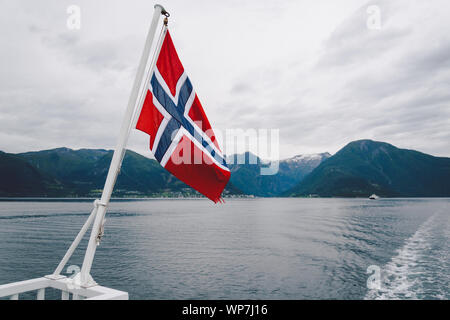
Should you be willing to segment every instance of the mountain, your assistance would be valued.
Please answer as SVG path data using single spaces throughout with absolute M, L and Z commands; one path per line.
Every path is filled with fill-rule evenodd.
M 108 150 L 96 149 L 88 149 L 74 150 L 67 148 L 59 148 L 50 150 L 12 154 L 2 153 L 0 159 L 0 172 L 4 178 L 0 188 L 0 196 L 41 196 L 60 197 L 99 196 L 104 184 L 113 152 Z M 294 186 L 300 181 L 326 158 L 331 157 L 328 153 L 312 155 L 302 155 L 280 161 L 278 174 L 269 176 L 261 176 L 261 168 L 268 165 L 253 155 L 249 153 L 243 155 L 236 155 L 228 159 L 233 159 L 236 164 L 229 165 L 232 172 L 231 179 L 224 192 L 225 195 L 240 195 L 244 194 L 260 196 L 276 196 Z M 137 196 L 176 195 L 192 196 L 198 193 L 171 175 L 155 161 L 128 150 L 125 155 L 120 174 L 114 189 L 114 196 Z M 241 156 L 246 158 L 245 164 L 238 164 L 237 159 Z M 255 164 L 249 164 L 252 156 L 255 160 Z
M 0 152 L 0 196 L 44 196 L 49 193 L 56 194 L 62 194 L 62 185 L 57 181 L 39 170 L 25 160 L 18 156 Z
M 248 152 L 240 155 L 234 155 L 227 158 L 231 172 L 231 177 L 230 181 L 244 193 L 264 197 L 277 196 L 293 187 L 297 184 L 307 175 L 323 161 L 332 156 L 328 153 L 324 153 L 307 155 L 299 155 L 289 159 L 283 160 L 278 163 L 278 173 L 274 175 L 261 175 L 261 168 L 270 166 L 267 161 L 263 161 L 254 154 Z
M 297 155 L 292 158 L 280 161 L 280 171 L 285 173 L 289 173 L 294 176 L 295 180 L 301 181 L 304 177 L 310 173 L 324 161 L 331 157 L 331 154 L 327 152 L 323 153 L 311 154 Z
M 261 175 L 261 168 L 267 168 L 269 164 L 250 153 L 228 157 L 231 179 L 225 190 L 223 195 L 240 195 L 245 194 L 265 197 L 280 196 L 307 196 L 311 195 L 324 196 L 367 197 L 373 193 L 386 197 L 398 196 L 413 197 L 422 196 L 427 197 L 450 196 L 450 158 L 440 158 L 410 150 L 399 149 L 387 143 L 368 140 L 360 140 L 348 144 L 333 156 L 328 153 L 295 156 L 278 162 L 279 169 L 276 175 Z M 113 152 L 109 150 L 104 150 L 59 148 L 57 149 L 17 154 L 0 153 L 0 197 L 98 197 L 102 191 Z M 197 192 L 174 177 L 156 162 L 132 151 L 127 151 L 118 177 L 113 196 L 121 197 L 172 196 L 198 196 Z
M 361 140 L 350 143 L 316 168 L 302 181 L 284 194 L 291 196 L 306 196 L 310 195 L 327 196 L 366 197 L 374 193 L 381 196 L 391 197 L 395 196 L 414 197 L 450 197 L 450 158 L 435 157 L 417 151 L 401 149 L 387 143 L 368 140 Z
M 67 197 L 96 196 L 100 195 L 105 182 L 113 151 L 88 149 L 74 150 L 67 148 L 59 148 L 50 150 L 17 154 L 0 153 L 0 196 L 52 196 L 56 197 L 63 196 Z M 113 196 L 153 196 L 174 195 L 192 196 L 199 195 L 196 191 L 174 177 L 159 165 L 157 161 L 147 158 L 132 151 L 128 150 L 125 155 L 120 173 L 117 180 Z M 231 183 L 225 188 L 224 195 L 238 195 L 243 193 Z

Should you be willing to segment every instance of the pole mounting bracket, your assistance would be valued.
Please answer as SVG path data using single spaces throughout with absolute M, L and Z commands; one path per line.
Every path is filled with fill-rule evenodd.
M 162 5 L 158 4 L 157 4 L 153 7 L 156 9 L 158 7 L 162 8 L 161 9 L 161 14 L 165 16 L 166 18 L 170 17 L 170 13 L 166 11 L 164 7 Z

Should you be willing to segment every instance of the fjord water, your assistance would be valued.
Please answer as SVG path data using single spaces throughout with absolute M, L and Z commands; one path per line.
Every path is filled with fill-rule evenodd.
M 102 285 L 130 292 L 130 299 L 450 299 L 450 205 L 450 199 L 382 199 L 375 201 L 360 199 L 227 199 L 225 205 L 215 205 L 206 200 L 179 200 L 113 201 L 110 206 L 103 240 L 97 252 L 92 271 L 93 278 Z M 90 212 L 92 205 L 90 201 L 6 201 L 0 202 L 0 284 L 40 277 L 53 271 Z M 381 278 L 381 287 L 368 289 L 367 281 L 373 270 L 379 267 Z M 82 264 L 83 250 L 78 250 L 67 266 Z M 80 244 L 80 249 L 85 249 L 87 240 Z

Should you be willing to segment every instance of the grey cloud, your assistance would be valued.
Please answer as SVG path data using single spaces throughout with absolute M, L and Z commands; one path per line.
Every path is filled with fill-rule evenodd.
M 198 21 L 198 5 L 175 0 L 168 4 L 173 14 L 170 25 L 178 50 L 215 129 L 236 128 L 279 128 L 283 158 L 301 153 L 325 151 L 334 152 L 353 139 L 371 138 L 440 155 L 450 156 L 450 96 L 447 91 L 450 81 L 450 40 L 447 34 L 450 22 L 444 13 L 450 6 L 446 0 L 382 0 L 376 1 L 382 11 L 382 27 L 380 31 L 368 30 L 366 24 L 368 3 L 356 0 L 343 0 L 339 5 L 349 9 L 336 12 L 326 12 L 308 21 L 308 14 L 333 6 L 334 2 L 319 1 L 306 4 L 294 1 L 286 2 L 206 2 L 202 3 L 203 17 Z M 0 51 L 0 140 L 0 150 L 17 151 L 60 146 L 113 148 L 142 47 L 149 16 L 142 8 L 152 8 L 147 2 L 97 1 L 80 1 L 82 12 L 87 15 L 78 33 L 64 29 L 65 4 L 45 2 L 45 10 L 29 2 L 9 2 L 6 13 L 1 13 L 0 44 L 9 50 Z M 139 151 L 147 151 L 147 138 Z M 132 138 L 130 145 L 140 147 Z M 112 32 L 111 21 L 118 25 Z
M 235 83 L 237 84 L 233 85 L 230 91 L 230 94 L 244 94 L 248 93 L 249 94 L 253 92 L 254 92 L 254 90 L 248 82 L 241 82 L 239 83 Z
M 379 59 L 390 51 L 394 47 L 398 46 L 412 31 L 411 26 L 395 27 L 390 27 L 386 25 L 390 18 L 391 1 L 379 1 L 377 3 L 382 13 L 382 26 L 380 30 L 372 30 L 367 27 L 367 17 L 366 8 L 373 3 L 368 3 L 359 8 L 353 15 L 339 26 L 324 43 L 324 52 L 317 64 L 317 68 L 343 67 L 347 68 L 352 65 L 356 65 L 370 62 Z
M 85 67 L 95 72 L 99 72 L 114 71 L 119 72 L 124 71 L 131 67 L 132 63 L 128 58 L 122 54 L 121 46 L 118 46 L 118 39 L 104 40 L 95 40 L 84 42 L 81 40 L 81 36 L 77 33 L 69 31 L 55 35 L 48 35 L 42 36 L 42 42 L 47 46 L 55 50 L 59 50 L 63 56 L 68 57 L 70 62 L 76 67 Z M 123 38 L 120 42 L 123 46 L 130 46 L 130 42 Z

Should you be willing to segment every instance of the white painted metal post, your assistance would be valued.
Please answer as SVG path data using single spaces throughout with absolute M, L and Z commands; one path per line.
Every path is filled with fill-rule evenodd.
M 159 20 L 161 14 L 166 12 L 161 5 L 155 5 L 155 9 L 151 25 L 147 37 L 135 79 L 122 125 L 118 141 L 111 163 L 97 212 L 89 241 L 88 247 L 86 251 L 81 272 L 81 282 L 83 286 L 96 285 L 88 283 L 91 268 L 96 249 L 96 241 L 106 213 L 106 208 L 109 203 L 114 186 L 118 175 L 128 139 L 132 120 L 139 92 L 146 67 Z
M 61 300 L 69 300 L 70 295 L 68 291 L 62 291 L 61 294 Z
M 45 300 L 45 288 L 41 288 L 43 289 L 39 289 L 37 292 L 37 300 Z
M 94 203 L 94 208 L 80 231 L 63 258 L 53 273 L 54 276 L 59 276 L 62 271 L 64 267 L 70 258 L 87 231 L 90 226 L 92 223 L 96 215 L 98 206 L 97 205 L 97 199 Z

